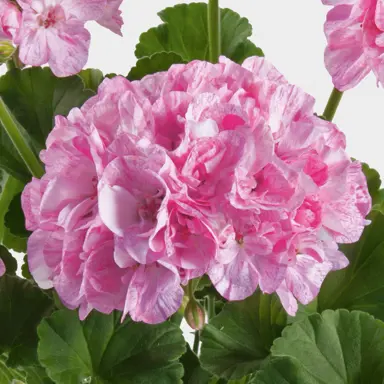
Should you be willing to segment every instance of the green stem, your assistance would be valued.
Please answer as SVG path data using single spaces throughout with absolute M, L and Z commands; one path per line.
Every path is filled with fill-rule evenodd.
M 200 331 L 198 330 L 197 329 L 194 333 L 194 340 L 193 347 L 193 351 L 197 356 L 198 354 L 200 339 Z
M 15 63 L 13 59 L 11 59 L 7 61 L 6 64 L 7 70 L 9 71 L 13 69 L 16 69 L 16 67 Z
M 41 164 L 21 134 L 19 130 L 16 122 L 6 106 L 4 102 L 0 96 L 0 122 L 4 128 L 11 140 L 30 172 L 34 177 L 39 178 L 44 174 L 44 170 Z
M 210 321 L 215 315 L 215 297 L 212 295 L 208 295 L 207 298 L 207 303 L 208 321 Z
M 221 52 L 221 36 L 220 19 L 220 15 L 219 0 L 208 0 L 208 26 L 209 48 L 209 60 L 213 63 L 217 63 Z
M 325 120 L 332 121 L 334 117 L 343 95 L 343 92 L 338 91 L 335 87 L 330 96 L 327 104 L 323 114 L 322 116 Z

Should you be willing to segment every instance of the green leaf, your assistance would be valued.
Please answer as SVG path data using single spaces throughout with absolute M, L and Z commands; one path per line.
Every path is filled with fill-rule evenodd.
M 372 197 L 372 206 L 373 204 L 372 210 L 381 210 L 384 214 L 384 206 L 381 205 L 384 201 L 384 189 L 380 189 L 381 183 L 381 179 L 379 173 L 374 169 L 369 167 L 369 165 L 365 163 L 362 163 L 362 169 L 365 175 L 367 180 L 367 184 L 370 196 Z
M 167 8 L 157 14 L 164 23 L 155 28 L 152 28 L 140 36 L 140 40 L 136 47 L 135 56 L 139 58 L 152 55 L 159 52 L 173 52 L 179 55 L 184 60 L 188 62 L 195 59 L 204 60 L 208 60 L 209 51 L 207 19 L 207 3 L 192 3 L 190 4 L 179 4 L 173 7 Z M 235 12 L 229 9 L 221 9 L 221 50 L 223 55 L 229 58 L 235 59 L 242 63 L 247 53 L 253 55 L 262 52 L 255 49 L 251 42 L 246 39 L 252 34 L 252 27 L 246 18 L 242 18 Z
M 9 206 L 8 211 L 5 216 L 4 221 L 5 226 L 9 229 L 12 234 L 19 237 L 27 237 L 32 233 L 25 228 L 25 218 L 23 210 L 21 204 L 21 193 L 14 196 Z
M 261 365 L 268 356 L 274 339 L 280 336 L 282 330 L 287 322 L 286 313 L 276 295 L 269 295 L 263 294 L 258 290 L 254 295 L 242 301 L 227 303 L 221 313 L 212 319 L 202 332 L 201 363 L 203 368 L 212 373 L 227 379 L 239 379 L 259 369 Z
M 22 276 L 26 279 L 33 280 L 32 276 L 29 270 L 28 261 L 28 255 L 25 255 L 23 259 L 23 264 L 21 268 L 22 274 Z
M 173 52 L 161 52 L 153 54 L 149 57 L 144 57 L 138 60 L 135 67 L 132 68 L 127 77 L 130 81 L 136 80 L 141 80 L 144 76 L 158 72 L 166 71 L 174 64 L 184 63 L 185 62 L 182 57 L 177 54 Z
M 264 370 L 256 374 L 254 383 L 260 384 L 264 383 L 307 384 L 352 384 L 359 383 L 382 384 L 384 376 L 384 323 L 363 312 L 342 310 L 332 311 L 328 310 L 321 314 L 310 315 L 307 319 L 295 323 L 284 330 L 281 338 L 275 340 L 272 350 L 273 356 L 284 358 L 277 360 L 272 359 L 269 364 L 265 366 Z M 291 361 L 286 361 L 287 357 Z
M 4 171 L 0 169 L 0 244 L 2 244 L 9 249 L 13 249 L 18 252 L 22 252 L 25 248 L 26 244 L 26 240 L 23 236 L 22 238 L 11 234 L 8 228 L 4 224 L 4 220 L 5 216 L 14 197 L 23 190 L 24 184 L 18 180 L 8 174 Z
M 6 274 L 11 275 L 15 275 L 17 270 L 17 261 L 5 247 L 0 245 L 0 258 L 4 263 L 6 267 Z
M 185 354 L 180 358 L 180 361 L 183 365 L 184 369 L 183 384 L 206 384 L 210 382 L 212 378 L 212 375 L 203 369 L 201 367 L 199 359 L 187 344 L 187 350 Z
M 43 321 L 38 328 L 38 332 L 40 340 L 38 350 L 39 360 L 46 369 L 52 380 L 58 383 L 77 384 L 91 378 L 93 383 L 128 384 L 147 384 L 151 383 L 166 384 L 173 384 L 180 383 L 183 372 L 182 365 L 176 360 L 185 352 L 185 344 L 180 328 L 167 321 L 158 325 L 150 325 L 142 323 L 136 323 L 129 319 L 120 324 L 116 314 L 106 315 L 95 312 L 91 313 L 84 322 L 80 322 L 77 312 L 66 310 L 59 310 Z
M 95 92 L 97 92 L 97 90 L 102 81 L 103 81 L 104 77 L 103 73 L 100 70 L 96 69 L 85 69 L 87 70 L 83 70 L 77 75 L 82 79 L 85 88 L 91 90 Z
M 271 359 L 264 367 L 264 368 L 257 373 L 255 377 L 249 384 L 320 384 L 318 383 L 325 384 L 325 382 L 320 382 L 313 378 L 311 374 L 302 368 L 298 360 L 287 357 L 277 357 Z
M 315 298 L 312 302 L 306 305 L 304 305 L 300 303 L 298 303 L 298 309 L 295 316 L 289 316 L 288 314 L 288 319 L 287 323 L 290 324 L 294 322 L 299 321 L 304 319 L 308 316 L 312 314 L 317 312 L 317 298 Z
M 370 313 L 377 318 L 384 320 L 384 239 L 383 235 L 384 221 L 384 215 L 379 211 L 372 211 L 369 217 L 372 223 L 366 227 L 359 241 L 353 244 L 344 244 L 340 246 L 340 250 L 346 255 L 350 262 L 349 266 L 342 270 L 331 272 L 326 278 L 321 288 L 318 298 L 318 310 L 345 308 L 351 310 L 355 309 L 365 311 Z
M 7 355 L 5 354 L 0 354 L 0 383 L 9 384 L 9 383 L 13 384 L 11 380 L 22 380 L 23 383 L 25 379 L 25 372 L 14 369 L 8 367 L 6 363 L 7 361 Z
M 239 44 L 232 56 L 231 59 L 236 62 L 242 64 L 245 59 L 249 57 L 256 56 L 263 57 L 264 55 L 263 51 L 254 44 L 254 43 L 247 39 L 243 43 Z
M 54 123 L 54 116 L 59 115 L 67 115 L 70 110 L 74 107 L 79 107 L 90 97 L 95 93 L 89 90 L 84 90 L 84 84 L 79 76 L 75 76 L 63 78 L 58 78 L 53 75 L 49 68 L 40 68 L 36 67 L 22 70 L 16 69 L 9 71 L 0 78 L 0 95 L 17 120 L 25 129 L 33 141 L 34 147 L 37 152 L 44 148 L 46 138 L 53 127 Z M 10 151 L 15 150 L 6 147 Z
M 25 367 L 24 370 L 26 374 L 26 384 L 53 384 L 52 380 L 50 380 L 46 373 L 45 369 L 39 366 L 32 366 L 30 367 Z
M 21 346 L 28 355 L 27 359 L 29 359 L 31 349 L 36 348 L 38 339 L 36 329 L 43 316 L 51 311 L 52 303 L 48 296 L 44 294 L 41 290 L 30 282 L 15 276 L 4 275 L 0 280 L 0 351 L 10 352 L 10 357 L 14 349 L 17 349 L 17 353 L 13 352 L 18 356 L 20 361 L 24 358 L 20 351 Z M 13 364 L 17 364 L 17 359 L 13 358 Z
M 381 181 L 379 173 L 374 169 L 369 167 L 369 165 L 365 163 L 362 163 L 362 169 L 364 174 L 365 174 L 367 181 L 368 189 L 371 196 L 375 195 L 379 189 L 381 185 Z

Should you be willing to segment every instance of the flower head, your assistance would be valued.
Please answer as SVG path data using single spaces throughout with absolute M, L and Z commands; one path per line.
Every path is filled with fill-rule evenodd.
M 355 86 L 367 75 L 372 71 L 375 75 L 378 83 L 384 83 L 384 61 L 383 57 L 384 49 L 384 2 L 381 0 L 322 0 L 324 4 L 333 6 L 333 8 L 329 11 L 325 25 L 325 32 L 328 43 L 325 53 L 325 64 L 333 80 L 334 86 L 342 92 Z
M 148 76 L 132 83 L 122 77 L 104 80 L 95 96 L 87 101 L 82 108 L 72 110 L 67 118 L 57 116 L 56 125 L 47 140 L 47 148 L 41 155 L 47 171 L 41 180 L 34 179 L 24 190 L 22 201 L 28 229 L 34 231 L 28 242 L 29 269 L 42 288 L 55 288 L 66 305 L 71 308 L 79 307 L 83 318 L 94 308 L 106 314 L 117 308 L 138 322 L 159 323 L 177 311 L 182 302 L 183 286 L 191 279 L 207 274 L 220 294 L 229 300 L 241 300 L 252 294 L 257 287 L 268 293 L 277 292 L 286 310 L 293 315 L 297 308 L 297 300 L 306 304 L 316 296 L 328 271 L 345 267 L 349 263 L 336 244 L 357 241 L 365 225 L 371 203 L 361 166 L 346 155 L 344 135 L 334 125 L 315 116 L 313 112 L 314 99 L 290 83 L 265 59 L 255 57 L 246 60 L 242 66 L 222 57 L 217 65 L 198 61 L 171 67 L 169 71 Z
M 91 35 L 85 27 L 85 21 L 96 20 L 102 25 L 116 33 L 121 34 L 121 27 L 123 23 L 120 14 L 119 7 L 122 1 L 92 0 L 55 0 L 49 1 L 37 0 L 20 0 L 19 3 L 22 9 L 20 25 L 14 37 L 15 44 L 19 45 L 19 57 L 24 64 L 38 66 L 48 63 L 55 75 L 61 77 L 77 74 L 83 68 L 87 61 Z

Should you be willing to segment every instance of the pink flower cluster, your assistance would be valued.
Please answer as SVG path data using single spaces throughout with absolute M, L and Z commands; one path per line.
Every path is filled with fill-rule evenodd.
M 0 0 L 0 39 L 6 39 L 10 40 L 19 47 L 19 58 L 25 65 L 40 66 L 48 63 L 54 74 L 59 77 L 69 76 L 78 73 L 83 68 L 87 61 L 90 42 L 90 34 L 85 27 L 86 21 L 94 20 L 103 26 L 120 35 L 123 22 L 119 8 L 123 0 L 17 0 L 18 5 L 8 0 Z
M 265 293 L 277 292 L 287 312 L 294 316 L 298 300 L 305 305 L 315 298 L 327 273 L 345 267 L 349 262 L 338 249 L 338 244 L 358 241 L 366 222 L 365 218 L 371 207 L 366 181 L 358 162 L 352 162 L 345 151 L 345 137 L 334 125 L 317 117 L 313 114 L 314 99 L 286 81 L 272 65 L 262 58 L 252 57 L 241 66 L 223 57 L 218 64 L 196 61 L 183 65 L 173 65 L 169 71 L 148 76 L 140 81 L 130 82 L 121 76 L 104 80 L 96 96 L 88 100 L 81 109 L 73 109 L 67 118 L 58 117 L 41 157 L 46 166 L 46 173 L 41 180 L 35 179 L 25 188 L 22 198 L 27 228 L 33 232 L 28 243 L 29 268 L 41 288 L 55 288 L 63 302 L 70 308 L 80 307 L 80 315 L 83 319 L 93 308 L 106 314 L 115 309 L 128 313 L 136 321 L 151 323 L 161 322 L 178 310 L 182 301 L 184 285 L 191 279 L 207 273 L 219 293 L 228 300 L 241 300 L 252 294 L 258 286 Z
M 325 32 L 328 43 L 325 53 L 325 61 L 326 67 L 332 77 L 335 87 L 341 91 L 347 90 L 355 86 L 372 70 L 377 78 L 378 83 L 384 84 L 384 0 L 322 0 L 323 4 L 335 6 L 328 13 L 325 25 Z

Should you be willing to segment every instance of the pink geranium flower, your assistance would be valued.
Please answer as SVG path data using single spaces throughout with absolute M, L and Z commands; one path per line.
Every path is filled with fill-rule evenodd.
M 18 9 L 16 5 L 7 0 L 0 0 L 0 40 L 12 40 L 15 36 L 16 32 L 20 26 L 21 18 L 21 13 L 19 9 Z
M 375 74 L 378 83 L 384 83 L 384 61 L 383 57 L 384 49 L 384 2 L 381 0 L 322 0 L 324 4 L 333 6 L 333 8 L 329 11 L 325 25 L 325 32 L 328 43 L 325 53 L 325 64 L 333 80 L 334 86 L 342 92 L 355 86 L 371 71 Z
M 314 99 L 286 81 L 274 67 L 262 58 L 248 58 L 242 66 L 222 57 L 217 65 L 198 61 L 171 67 L 169 71 L 147 76 L 140 81 L 130 82 L 122 76 L 104 80 L 95 96 L 78 109 L 73 109 L 67 118 L 57 117 L 55 127 L 47 139 L 47 149 L 40 155 L 46 166 L 46 173 L 40 181 L 35 179 L 24 189 L 22 201 L 28 229 L 33 230 L 28 246 L 29 265 L 34 278 L 41 287 L 56 289 L 64 304 L 71 308 L 79 308 L 82 319 L 94 308 L 107 314 L 116 309 L 135 320 L 150 323 L 161 322 L 178 310 L 182 302 L 184 285 L 194 278 L 207 274 L 220 294 L 229 300 L 241 300 L 249 296 L 258 288 L 267 293 L 277 292 L 290 315 L 297 311 L 297 300 L 305 304 L 315 298 L 326 275 L 332 270 L 343 268 L 349 263 L 336 244 L 357 241 L 367 223 L 365 218 L 371 207 L 366 181 L 358 162 L 352 162 L 345 151 L 345 138 L 335 125 L 316 117 L 313 110 Z
M 91 35 L 84 25 L 86 21 L 95 20 L 115 32 L 121 34 L 120 29 L 122 22 L 118 8 L 122 2 L 107 2 L 107 0 L 55 0 L 51 2 L 26 0 L 20 0 L 19 3 L 22 8 L 22 20 L 14 41 L 19 47 L 19 58 L 26 65 L 39 66 L 48 63 L 55 75 L 61 77 L 76 74 L 83 68 L 87 61 Z

